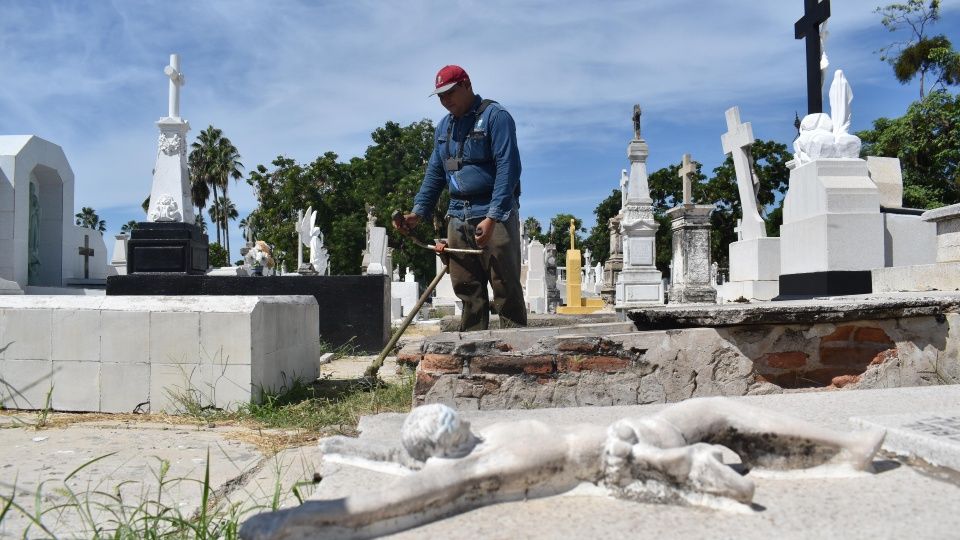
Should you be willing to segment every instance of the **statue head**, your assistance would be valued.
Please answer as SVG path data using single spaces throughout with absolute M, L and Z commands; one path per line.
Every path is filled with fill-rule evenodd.
M 449 458 L 462 457 L 469 453 L 479 440 L 471 433 L 469 422 L 461 419 L 456 411 L 446 405 L 438 404 L 429 404 L 414 409 L 407 417 L 401 429 L 401 443 L 411 457 L 420 461 L 425 461 L 430 457 L 444 457 Z

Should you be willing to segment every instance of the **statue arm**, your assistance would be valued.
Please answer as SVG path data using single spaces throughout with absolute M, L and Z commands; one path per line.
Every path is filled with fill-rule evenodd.
M 342 456 L 364 460 L 393 463 L 412 470 L 417 470 L 423 467 L 423 462 L 413 459 L 402 447 L 371 441 L 362 441 L 356 438 L 341 436 L 336 436 L 323 439 L 318 444 L 319 449 L 324 456 Z
M 751 406 L 743 402 L 722 398 L 698 398 L 674 404 L 652 416 L 653 422 L 643 424 L 658 426 L 651 429 L 668 435 L 679 433 L 687 445 L 701 442 L 726 446 L 738 454 L 746 465 L 780 469 L 806 468 L 829 463 L 847 464 L 859 470 L 869 470 L 873 457 L 884 439 L 885 432 L 881 430 L 870 430 L 854 432 L 843 432 L 824 427 L 799 419 Z

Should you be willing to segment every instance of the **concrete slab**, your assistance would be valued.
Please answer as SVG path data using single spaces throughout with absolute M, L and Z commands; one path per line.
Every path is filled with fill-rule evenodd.
M 96 491 L 112 494 L 119 492 L 125 504 L 134 507 L 144 500 L 156 500 L 162 463 L 170 464 L 165 480 L 180 479 L 165 484 L 160 502 L 176 509 L 187 518 L 197 509 L 201 498 L 201 483 L 204 477 L 209 451 L 210 485 L 213 490 L 221 490 L 226 483 L 259 464 L 262 456 L 253 445 L 225 438 L 227 430 L 200 429 L 195 426 L 114 424 L 92 427 L 77 425 L 62 429 L 3 429 L 0 446 L 0 491 L 4 498 L 16 493 L 15 501 L 33 511 L 36 493 L 40 494 L 41 507 L 47 509 L 69 501 L 63 490 L 67 488 L 83 500 Z M 43 520 L 59 537 L 90 537 L 89 524 L 77 512 L 67 511 L 58 519 L 49 514 Z M 11 512 L 0 524 L 0 537 L 22 535 L 30 523 L 21 513 Z M 92 504 L 93 522 L 103 525 L 112 516 Z M 25 536 L 31 538 L 43 536 L 39 529 L 31 528 Z M 103 458 L 90 464 L 65 481 L 71 472 L 98 458 Z M 91 499 L 103 501 L 107 498 L 93 495 Z
M 935 413 L 884 415 L 853 418 L 854 424 L 866 427 L 880 427 L 886 429 L 888 434 L 886 439 L 885 448 L 899 455 L 909 458 L 922 460 L 932 465 L 946 467 L 960 472 L 960 409 L 945 409 Z
M 931 475 L 917 464 L 901 463 L 884 454 L 874 462 L 878 473 L 839 478 L 799 478 L 757 477 L 755 500 L 759 510 L 746 516 L 696 508 L 645 504 L 589 496 L 571 495 L 492 505 L 390 536 L 398 539 L 433 538 L 598 538 L 602 537 L 727 538 L 765 539 L 770 538 L 954 538 L 960 522 L 954 503 L 960 495 L 960 485 L 954 478 Z M 852 416 L 920 413 L 956 409 L 960 406 L 960 386 L 841 392 L 798 393 L 736 398 L 775 411 L 781 412 L 840 429 L 853 429 Z M 524 418 L 541 420 L 554 424 L 609 423 L 625 415 L 642 416 L 660 409 L 663 405 L 465 412 L 464 416 L 479 427 L 500 421 Z M 323 464 L 321 482 L 313 498 L 333 498 L 364 489 L 379 489 L 393 477 L 340 464 Z M 404 414 L 368 416 L 361 420 L 362 439 L 396 441 Z

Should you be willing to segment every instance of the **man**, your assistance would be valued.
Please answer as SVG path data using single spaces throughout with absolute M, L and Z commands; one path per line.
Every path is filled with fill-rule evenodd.
M 325 438 L 318 443 L 324 460 L 360 464 L 391 464 L 407 469 L 396 481 L 338 499 L 308 501 L 299 507 L 253 517 L 244 524 L 239 536 L 247 540 L 314 538 L 370 538 L 397 532 L 488 504 L 561 494 L 587 482 L 601 487 L 615 497 L 642 502 L 660 502 L 699 505 L 742 512 L 751 512 L 755 483 L 723 462 L 720 444 L 737 453 L 744 467 L 774 470 L 818 469 L 834 477 L 839 470 L 871 471 L 873 458 L 884 438 L 884 430 L 841 432 L 725 398 L 698 398 L 672 404 L 648 416 L 623 418 L 607 426 L 596 424 L 556 426 L 533 419 L 496 423 L 474 433 L 456 411 L 437 403 L 414 408 L 401 427 L 401 449 L 385 443 L 342 437 Z
M 501 328 L 526 326 L 527 318 L 520 278 L 520 243 L 519 205 L 521 168 L 514 121 L 504 108 L 492 100 L 484 100 L 474 92 L 468 75 L 460 66 L 447 65 L 436 76 L 434 93 L 449 113 L 436 127 L 434 149 L 412 211 L 394 221 L 394 226 L 407 235 L 420 221 L 431 217 L 444 186 L 450 189 L 450 202 L 447 212 L 447 242 L 451 248 L 483 249 L 483 255 L 449 255 L 449 270 L 454 290 L 463 303 L 460 331 L 484 330 L 488 328 L 490 307 L 487 290 L 488 281 L 493 291 L 493 308 L 499 315 Z

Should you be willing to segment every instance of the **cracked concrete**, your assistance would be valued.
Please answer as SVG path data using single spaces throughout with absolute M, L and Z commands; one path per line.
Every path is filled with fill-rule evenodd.
M 298 503 L 290 488 L 299 483 L 300 493 L 312 493 L 314 475 L 319 466 L 299 449 L 288 450 L 266 457 L 255 445 L 241 440 L 245 428 L 233 427 L 214 428 L 186 425 L 128 422 L 91 422 L 38 430 L 14 422 L 12 416 L 1 416 L 0 424 L 0 496 L 10 498 L 33 514 L 38 499 L 45 526 L 59 538 L 90 538 L 92 524 L 109 527 L 119 519 L 114 513 L 123 506 L 131 516 L 142 502 L 157 502 L 171 509 L 174 514 L 188 518 L 198 511 L 203 492 L 202 483 L 209 466 L 210 496 L 213 503 L 236 504 L 243 513 L 261 511 L 271 505 L 276 491 L 281 507 Z M 43 537 L 47 536 L 21 512 L 12 509 L 0 523 L 0 537 Z M 74 506 L 61 512 L 54 509 L 59 505 L 69 504 L 73 498 L 93 503 L 86 517 Z M 158 497 L 161 475 L 164 481 L 162 492 Z M 96 503 L 108 504 L 111 510 Z

